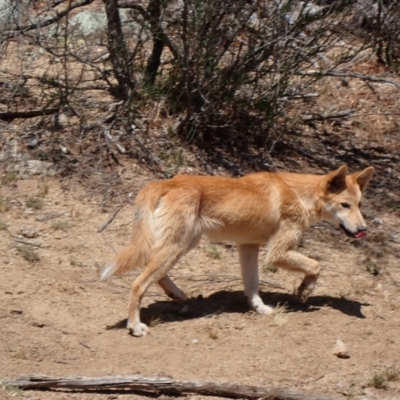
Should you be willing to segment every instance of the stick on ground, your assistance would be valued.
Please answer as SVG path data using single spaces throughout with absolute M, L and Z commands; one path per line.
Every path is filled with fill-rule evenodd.
M 338 400 L 334 398 L 316 394 L 300 393 L 291 390 L 260 387 L 226 383 L 205 382 L 197 381 L 181 381 L 165 377 L 143 377 L 138 375 L 130 376 L 83 377 L 53 377 L 40 375 L 36 375 L 13 380 L 4 381 L 3 384 L 10 386 L 18 387 L 22 389 L 38 389 L 42 390 L 63 389 L 77 390 L 94 392 L 99 391 L 103 392 L 106 390 L 120 391 L 130 390 L 144 392 L 175 395 L 196 394 L 232 398 L 236 398 L 274 400 Z
M 121 207 L 118 208 L 113 211 L 113 212 L 106 221 L 106 222 L 101 225 L 98 229 L 98 233 L 101 233 L 113 220 L 121 209 Z

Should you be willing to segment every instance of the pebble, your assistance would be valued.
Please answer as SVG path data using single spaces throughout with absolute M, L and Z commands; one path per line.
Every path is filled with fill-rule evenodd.
M 333 352 L 333 354 L 340 358 L 349 358 L 350 356 L 346 345 L 339 339 L 336 342 Z

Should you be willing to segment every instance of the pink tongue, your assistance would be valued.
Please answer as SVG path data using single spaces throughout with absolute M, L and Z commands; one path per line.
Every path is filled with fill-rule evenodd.
M 356 237 L 354 238 L 362 238 L 366 237 L 367 233 L 366 231 L 362 231 L 360 232 L 354 236 Z

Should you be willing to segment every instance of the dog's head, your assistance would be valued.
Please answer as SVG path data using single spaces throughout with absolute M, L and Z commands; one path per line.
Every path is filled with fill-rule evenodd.
M 323 219 L 338 225 L 344 232 L 348 236 L 352 238 L 362 238 L 366 236 L 367 230 L 365 222 L 360 210 L 362 194 L 372 177 L 374 171 L 374 167 L 369 167 L 360 172 L 348 176 L 347 166 L 343 166 L 338 169 L 326 175 L 324 183 L 323 207 Z

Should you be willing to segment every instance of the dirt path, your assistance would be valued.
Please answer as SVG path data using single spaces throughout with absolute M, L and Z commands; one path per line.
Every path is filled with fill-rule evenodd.
M 126 204 L 102 234 L 96 231 L 114 209 L 102 214 L 99 205 L 101 199 L 89 196 L 81 186 L 75 185 L 63 190 L 56 178 L 45 180 L 26 179 L 1 188 L 0 239 L 0 339 L 1 379 L 33 374 L 98 376 L 103 375 L 122 375 L 169 376 L 177 379 L 227 382 L 286 388 L 352 399 L 400 399 L 400 272 L 398 265 L 400 246 L 397 242 L 400 221 L 395 212 L 388 210 L 377 211 L 370 192 L 363 205 L 372 233 L 365 242 L 352 242 L 327 224 L 314 227 L 304 238 L 301 251 L 318 259 L 324 267 L 318 287 L 306 306 L 300 305 L 292 294 L 301 278 L 293 274 L 271 271 L 261 261 L 264 301 L 286 309 L 264 318 L 249 311 L 242 292 L 236 249 L 204 242 L 183 259 L 172 274 L 180 287 L 193 297 L 186 304 L 176 304 L 168 300 L 157 287 L 152 287 L 144 302 L 143 319 L 152 326 L 150 335 L 139 339 L 131 337 L 124 327 L 129 284 L 133 277 L 127 276 L 100 283 L 99 275 L 104 265 L 112 258 L 113 252 L 127 242 L 130 233 L 131 207 Z M 135 395 L 21 392 L 5 387 L 0 397 L 23 396 L 30 399 L 111 399 L 140 398 Z M 331 353 L 338 338 L 348 346 L 350 358 L 341 360 Z M 148 178 L 139 175 L 131 189 L 135 192 Z M 38 247 L 25 244 L 20 241 L 35 243 Z

